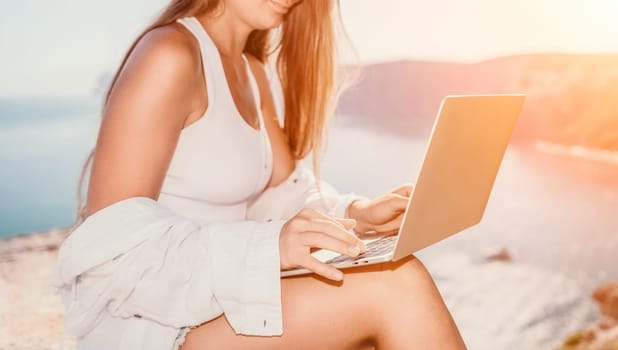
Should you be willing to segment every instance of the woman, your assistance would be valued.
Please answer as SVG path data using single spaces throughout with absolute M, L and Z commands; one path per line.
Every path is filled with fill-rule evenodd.
M 246 214 L 246 205 L 266 189 L 276 187 L 288 179 L 298 160 L 314 151 L 314 168 L 318 170 L 315 153 L 319 150 L 327 116 L 332 110 L 335 96 L 333 3 L 329 0 L 174 0 L 155 23 L 141 35 L 127 54 L 108 92 L 100 132 L 95 150 L 86 206 L 81 213 L 81 220 L 121 200 L 134 197 L 147 197 L 186 216 L 205 223 L 223 218 L 240 219 Z M 325 248 L 356 257 L 364 248 L 363 243 L 347 231 L 390 233 L 399 227 L 411 186 L 404 186 L 373 200 L 356 198 L 346 207 L 345 216 L 355 220 L 330 216 L 313 209 L 301 210 L 280 226 L 278 242 L 281 269 L 304 266 L 316 274 L 283 279 L 281 285 L 284 332 L 281 337 L 265 337 L 236 334 L 223 314 L 193 328 L 187 334 L 179 349 L 347 349 L 366 348 L 395 349 L 465 349 L 457 329 L 430 276 L 421 263 L 412 256 L 398 262 L 349 269 L 344 273 L 309 257 L 312 249 Z M 285 127 L 280 127 L 264 64 L 272 51 L 269 31 L 282 25 L 277 65 L 285 103 Z

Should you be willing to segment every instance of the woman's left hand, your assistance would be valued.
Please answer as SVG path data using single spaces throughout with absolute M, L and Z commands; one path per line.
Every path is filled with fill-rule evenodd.
M 386 193 L 372 200 L 362 200 L 354 201 L 350 206 L 348 212 L 348 217 L 355 219 L 357 222 L 354 230 L 359 234 L 370 234 L 374 233 L 382 235 L 387 235 L 397 233 L 399 228 L 410 197 L 413 186 L 411 183 L 406 183 L 401 186 Z

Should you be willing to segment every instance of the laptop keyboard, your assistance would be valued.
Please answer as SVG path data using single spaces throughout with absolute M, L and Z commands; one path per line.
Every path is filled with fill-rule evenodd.
M 346 261 L 350 261 L 359 260 L 365 258 L 369 258 L 382 255 L 388 253 L 392 251 L 396 243 L 397 235 L 386 236 L 379 239 L 366 244 L 366 251 L 354 258 L 352 258 L 346 255 L 341 255 L 327 261 L 325 262 L 328 264 L 338 263 Z

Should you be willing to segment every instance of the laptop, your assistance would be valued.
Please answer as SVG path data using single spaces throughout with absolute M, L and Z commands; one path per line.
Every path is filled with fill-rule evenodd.
M 324 249 L 317 250 L 311 254 L 319 260 L 340 269 L 389 261 L 396 261 L 479 223 L 482 218 L 501 163 L 525 99 L 522 94 L 504 94 L 500 95 L 474 95 L 448 96 L 443 99 L 432 129 L 429 141 L 417 180 L 412 191 L 397 234 L 363 240 L 366 246 L 366 252 L 354 258 Z M 312 273 L 307 269 L 300 268 L 280 271 L 282 277 Z

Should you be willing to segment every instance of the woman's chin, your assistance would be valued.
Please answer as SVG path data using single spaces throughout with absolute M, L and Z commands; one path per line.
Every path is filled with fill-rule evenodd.
M 280 26 L 284 19 L 285 18 L 281 15 L 277 14 L 272 14 L 268 16 L 266 16 L 253 27 L 258 30 L 267 30 L 276 28 Z

